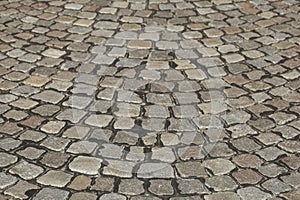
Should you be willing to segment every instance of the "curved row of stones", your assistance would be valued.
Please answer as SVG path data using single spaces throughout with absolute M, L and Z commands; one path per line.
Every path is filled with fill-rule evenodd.
M 134 200 L 159 199 L 182 200 L 190 199 L 277 200 L 298 200 L 300 195 L 299 120 L 300 105 L 299 80 L 299 5 L 294 0 L 276 1 L 213 0 L 209 1 L 153 0 L 121 1 L 75 0 L 62 1 L 5 0 L 0 2 L 0 76 L 0 169 L 0 199 L 99 199 Z

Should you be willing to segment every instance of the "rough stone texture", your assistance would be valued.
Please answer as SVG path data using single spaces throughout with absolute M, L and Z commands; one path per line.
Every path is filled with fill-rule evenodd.
M 97 158 L 83 156 L 79 156 L 75 158 L 69 165 L 70 170 L 81 173 L 85 174 L 92 175 L 98 174 L 98 171 L 101 165 L 102 160 Z
M 209 169 L 215 174 L 213 175 L 219 175 L 226 174 L 233 170 L 235 167 L 235 165 L 231 162 L 228 160 L 220 158 L 216 159 L 214 159 L 205 161 L 202 165 Z
M 258 199 L 265 200 L 271 197 L 272 196 L 268 193 L 264 192 L 259 189 L 255 187 L 245 187 L 247 188 L 239 189 L 237 192 L 240 197 L 244 200 L 251 200 Z
M 69 181 L 71 180 L 72 176 L 72 175 L 66 173 L 61 171 L 56 171 L 52 170 L 54 171 L 49 171 L 45 174 L 37 179 L 37 182 L 44 185 L 48 185 L 56 187 L 62 187 L 66 186 Z
M 294 0 L 255 0 L 251 1 L 239 0 L 140 0 L 108 1 L 86 0 L 58 1 L 2 0 L 0 4 L 0 155 L 0 199 L 40 199 L 161 200 L 210 200 L 221 199 L 258 200 L 299 199 L 300 127 L 299 34 L 299 2 Z
M 167 180 L 163 180 L 155 179 L 154 180 L 150 180 L 150 184 L 149 191 L 153 193 L 153 194 L 160 195 L 172 195 L 174 192 L 174 190 L 172 186 L 171 181 Z
M 138 177 L 149 178 L 170 178 L 174 177 L 174 170 L 171 166 L 171 165 L 163 163 L 145 163 L 141 165 L 137 173 L 138 173 Z
M 40 167 L 36 165 L 29 163 L 25 161 L 22 161 L 20 162 L 9 170 L 10 173 L 15 174 L 26 180 L 30 180 L 35 178 L 40 175 L 43 171 L 43 168 Z
M 43 189 L 39 191 L 35 197 L 32 199 L 37 200 L 47 200 L 56 199 L 60 199 L 64 200 L 67 199 L 69 192 L 59 189 L 51 188 L 43 188 Z
M 3 173 L 2 171 L 0 174 L 1 181 L 0 184 L 0 189 L 3 189 L 16 183 L 17 182 L 17 178 L 11 175 Z
M 17 163 L 18 158 L 15 156 L 10 154 L 4 153 L 1 152 L 0 154 L 1 158 L 0 167 L 4 167 L 14 164 L 16 161 Z

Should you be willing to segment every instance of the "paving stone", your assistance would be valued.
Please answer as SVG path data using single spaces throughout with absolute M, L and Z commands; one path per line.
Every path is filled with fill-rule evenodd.
M 122 179 L 119 185 L 119 192 L 123 194 L 130 195 L 136 195 L 140 194 L 144 192 L 143 183 L 142 181 L 135 179 Z
M 264 200 L 272 197 L 271 196 L 271 195 L 267 193 L 262 191 L 259 189 L 255 187 L 245 187 L 247 188 L 239 189 L 237 192 L 240 197 L 244 200 L 260 199 Z
M 98 174 L 98 171 L 101 165 L 102 160 L 98 158 L 89 157 L 85 156 L 79 156 L 75 158 L 69 165 L 70 170 L 81 173 L 90 175 L 94 175 Z
M 112 131 L 108 130 L 99 129 L 95 129 L 88 138 L 88 139 L 97 141 L 98 142 L 100 141 L 109 142 L 109 139 L 112 135 Z
M 176 158 L 171 148 L 165 147 L 161 148 L 152 148 L 152 154 L 151 158 L 155 160 L 159 160 L 163 162 L 167 162 L 170 163 L 174 162 Z
M 2 152 L 0 153 L 2 154 L 0 154 L 2 158 L 0 165 L 1 167 L 5 167 L 13 164 L 17 162 L 18 160 L 18 158 L 16 156 Z
M 49 103 L 56 104 L 60 102 L 64 97 L 64 95 L 60 93 L 50 90 L 46 90 L 38 94 L 33 95 L 32 98 L 38 100 L 44 101 Z
M 278 165 L 272 163 L 270 164 L 269 164 L 261 166 L 258 168 L 259 172 L 265 176 L 270 177 L 275 177 L 279 175 L 280 174 L 287 172 L 287 169 L 284 168 Z
M 204 153 L 200 150 L 202 150 L 201 147 L 195 146 L 188 146 L 190 147 L 186 147 L 180 148 L 178 150 L 178 154 L 180 159 L 185 161 L 194 159 L 197 160 L 204 158 Z
M 50 79 L 46 77 L 38 76 L 32 76 L 30 77 L 23 82 L 24 84 L 29 85 L 35 87 L 41 87 L 46 84 L 46 83 L 50 81 Z
M 145 158 L 144 148 L 142 147 L 136 147 L 132 146 L 130 149 L 129 153 L 127 153 L 126 158 L 127 160 L 132 161 L 143 161 Z
M 273 119 L 274 119 L 277 124 L 282 125 L 288 123 L 290 121 L 291 121 L 296 118 L 296 116 L 292 114 L 288 114 L 283 112 L 279 112 L 275 113 L 269 116 Z
M 94 190 L 101 191 L 112 192 L 113 190 L 115 180 L 113 178 L 105 177 L 99 177 L 95 180 L 95 184 L 92 185 L 91 189 Z
M 103 194 L 100 198 L 99 200 L 108 200 L 112 199 L 119 200 L 126 200 L 126 196 L 115 193 L 111 193 L 107 194 Z
M 256 131 L 246 124 L 236 124 L 238 125 L 231 126 L 228 128 L 226 129 L 229 130 L 231 133 L 231 137 L 236 138 L 248 135 L 256 135 L 257 133 Z
M 100 155 L 104 157 L 111 158 L 120 159 L 123 153 L 123 148 L 120 146 L 113 144 L 103 144 L 102 147 L 104 148 L 99 149 L 98 155 Z
M 183 162 L 175 164 L 175 166 L 180 176 L 184 178 L 189 177 L 206 177 L 208 176 L 207 173 L 204 168 L 202 164 L 199 162 L 187 161 L 189 162 Z
M 179 179 L 181 180 L 177 180 L 179 191 L 180 189 L 181 194 L 204 194 L 208 193 L 208 189 L 204 186 L 205 185 L 198 180 L 194 179 Z
M 81 139 L 85 138 L 85 135 L 86 137 L 88 133 L 90 129 L 90 128 L 82 126 L 75 126 L 77 125 L 73 126 L 69 128 L 65 131 L 64 131 L 62 136 L 64 137 L 76 139 Z
M 251 152 L 259 149 L 262 147 L 259 144 L 255 143 L 255 141 L 246 137 L 241 137 L 243 138 L 234 139 L 236 140 L 231 141 L 231 143 L 234 147 L 240 151 Z
M 51 150 L 56 151 L 61 151 L 65 149 L 68 144 L 69 144 L 70 140 L 63 138 L 52 136 L 48 137 L 46 139 L 42 141 L 41 145 Z
M 68 99 L 68 100 L 63 103 L 64 106 L 68 106 L 73 108 L 82 109 L 86 108 L 91 102 L 93 100 L 89 97 L 87 97 L 74 95 L 72 96 Z
M 49 200 L 55 198 L 55 199 L 59 199 L 64 200 L 68 198 L 69 192 L 66 191 L 61 189 L 51 188 L 46 187 L 42 189 L 36 194 L 36 196 L 32 199 L 37 200 Z
M 290 200 L 297 200 L 297 198 L 298 198 L 300 193 L 299 190 L 300 189 L 298 189 L 294 190 L 294 191 L 282 194 L 282 196 Z
M 223 56 L 224 59 L 229 63 L 236 63 L 244 60 L 244 57 L 242 55 L 235 53 L 236 54 L 231 54 Z
M 50 48 L 48 49 L 42 53 L 43 55 L 48 57 L 55 58 L 59 58 L 65 54 L 67 52 L 56 49 Z
M 148 3 L 144 0 L 121 2 L 100 1 L 95 4 L 88 0 L 34 2 L 19 0 L 17 1 L 0 1 L 1 26 L 0 63 L 0 104 L 0 148 L 5 159 L 10 156 L 12 162 L 5 162 L 2 170 L 5 174 L 18 167 L 24 159 L 33 166 L 22 169 L 15 175 L 31 181 L 8 182 L 0 192 L 0 199 L 131 199 L 135 200 L 166 199 L 174 200 L 201 199 L 240 199 L 244 200 L 259 199 L 299 199 L 297 171 L 300 165 L 298 154 L 300 147 L 298 140 L 300 125 L 298 118 L 299 78 L 297 56 L 299 52 L 298 9 L 296 1 L 255 1 L 251 2 L 226 0 L 200 1 L 186 2 L 182 0 L 153 0 Z M 72 171 L 71 180 L 48 175 L 57 171 L 68 174 Z M 42 190 L 32 184 L 45 177 L 54 179 L 39 185 Z M 86 158 L 92 165 L 83 164 Z M 209 185 L 207 190 L 203 184 Z
M 152 131 L 163 131 L 165 126 L 166 121 L 164 119 L 160 119 L 150 118 L 151 119 L 146 119 L 142 120 L 142 125 L 143 129 L 149 130 Z M 172 137 L 171 141 L 174 141 Z
M 77 123 L 85 116 L 87 112 L 82 110 L 71 108 L 73 109 L 66 109 L 55 117 L 58 119 L 64 121 L 69 121 L 73 123 Z
M 286 164 L 289 168 L 294 169 L 298 169 L 300 166 L 300 158 L 296 156 L 292 155 L 290 156 L 288 156 L 282 159 L 281 161 Z
M 72 176 L 71 174 L 68 174 L 62 171 L 50 170 L 52 171 L 49 171 L 45 174 L 41 176 L 37 179 L 37 182 L 41 184 L 46 185 L 57 187 L 62 187 L 66 186 L 67 183 L 71 180 Z
M 266 160 L 269 161 L 276 159 L 278 156 L 286 154 L 285 152 L 281 150 L 276 147 L 267 147 L 267 148 L 259 150 L 258 152 L 257 150 L 257 154 Z
M 14 135 L 23 130 L 24 129 L 18 126 L 14 123 L 8 123 L 10 122 L 6 123 L 2 125 L 1 125 L 0 129 L 0 133 L 11 135 Z
M 251 169 L 245 169 L 247 170 L 243 170 L 241 171 L 235 172 L 232 174 L 235 179 L 236 179 L 238 183 L 243 184 L 253 184 L 253 185 L 258 183 L 262 178 L 262 176 L 261 176 L 257 173 Z
M 33 191 L 39 189 L 39 187 L 30 183 L 23 181 L 19 181 L 17 184 L 7 189 L 4 193 L 8 195 L 12 196 L 19 199 L 28 199 L 29 197 L 26 193 L 29 191 Z
M 239 200 L 240 198 L 236 193 L 232 192 L 216 192 L 218 193 L 214 193 L 209 195 L 205 195 L 204 198 L 206 200 L 213 200 L 226 199 L 235 200 Z
M 133 170 L 133 166 L 134 168 L 135 164 L 136 163 L 132 162 L 117 160 L 108 160 L 106 158 L 106 161 L 108 161 L 108 166 L 103 168 L 103 174 L 107 175 L 111 175 L 126 178 L 131 178 L 132 176 Z
M 25 149 L 17 152 L 17 153 L 22 156 L 28 159 L 35 160 L 33 159 L 38 159 L 44 152 L 45 154 L 45 150 L 39 149 L 32 147 L 28 147 Z
M 20 162 L 9 170 L 9 171 L 11 174 L 15 174 L 26 180 L 30 180 L 35 178 L 45 171 L 40 167 L 36 165 L 29 163 L 25 161 L 22 161 Z
M 3 172 L 1 172 L 0 175 L 1 179 L 0 180 L 1 180 L 0 184 L 0 188 L 3 189 L 8 187 L 16 183 L 18 180 L 17 178 L 11 175 L 7 174 Z
M 239 123 L 239 124 L 243 124 L 246 123 L 250 118 L 252 116 L 244 111 L 234 111 L 232 112 L 231 112 L 225 115 L 224 118 L 228 124 L 229 125 Z
M 51 134 L 55 134 L 59 133 L 62 128 L 66 125 L 66 123 L 61 121 L 50 121 L 48 122 L 41 127 L 41 130 L 47 133 Z
M 233 162 L 242 167 L 246 167 L 255 168 L 259 167 L 263 162 L 263 160 L 261 160 L 258 156 L 250 154 L 243 154 L 235 156 L 232 160 L 233 160 Z
M 278 146 L 282 149 L 287 152 L 294 153 L 299 151 L 300 147 L 300 146 L 298 141 L 289 140 L 285 140 L 287 141 L 280 142 Z
M 60 110 L 60 107 L 56 105 L 49 104 L 45 104 L 40 106 L 39 106 L 32 110 L 32 112 L 36 113 L 42 116 L 52 116 Z
M 204 147 L 204 148 L 209 154 L 210 155 L 213 157 L 225 157 L 230 156 L 235 154 L 235 152 L 231 149 L 229 148 L 228 144 L 222 142 L 222 143 L 209 144 L 205 146 Z
M 113 141 L 120 144 L 123 143 L 133 145 L 137 144 L 139 137 L 139 135 L 137 133 L 125 131 L 118 131 Z M 120 148 L 115 148 L 118 149 Z
M 162 142 L 165 146 L 170 146 L 179 144 L 180 141 L 178 135 L 170 133 L 164 133 L 160 136 L 162 137 L 160 138 Z
M 86 199 L 89 200 L 95 200 L 97 199 L 97 195 L 95 194 L 84 192 L 77 192 L 79 193 L 75 193 L 69 198 L 72 200 Z
M 112 117 L 108 115 L 92 115 L 86 119 L 85 122 L 87 124 L 92 126 L 103 127 L 107 126 L 112 119 Z
M 2 139 L 1 137 L 0 142 L 0 147 L 1 149 L 9 151 L 18 147 L 22 144 L 22 141 L 11 138 L 4 138 Z
M 186 200 L 190 199 L 195 200 L 199 200 L 202 198 L 198 195 L 196 196 L 194 195 L 190 195 L 187 197 L 181 197 L 183 196 L 179 197 L 172 197 L 171 200 Z
M 268 119 L 262 118 L 263 119 L 254 120 L 256 121 L 252 120 L 254 121 L 249 121 L 249 125 L 250 125 L 257 129 L 261 131 L 265 131 L 274 127 L 275 126 L 273 122 L 272 121 Z
M 150 182 L 149 191 L 155 194 L 160 196 L 163 195 L 172 195 L 174 192 L 174 190 L 171 184 L 171 181 L 167 180 L 157 179 L 152 179 L 154 180 L 150 180 Z
M 72 143 L 67 150 L 67 152 L 75 154 L 90 154 L 94 151 L 97 146 L 97 143 L 93 142 L 85 141 L 77 141 L 79 142 Z
M 211 177 L 210 177 L 205 180 L 205 184 L 209 187 L 214 189 L 216 191 L 224 191 L 233 190 L 237 188 L 238 186 L 232 178 L 228 176 L 213 176 Z
M 40 161 L 43 164 L 50 167 L 54 168 L 58 168 L 62 166 L 68 161 L 69 155 L 64 153 L 52 151 L 48 151 L 42 158 Z
M 83 175 L 80 175 L 76 176 L 68 186 L 68 188 L 70 188 L 76 190 L 83 190 L 90 186 L 91 182 L 91 179 L 88 177 Z
M 272 129 L 273 132 L 281 134 L 284 138 L 289 139 L 296 137 L 298 134 L 299 136 L 299 131 L 296 129 L 292 127 L 288 126 L 277 126 L 276 128 Z
M 234 169 L 235 169 L 235 165 L 230 161 L 222 158 L 215 158 L 217 159 L 206 160 L 203 162 L 203 166 L 211 170 L 214 174 L 215 175 L 221 175 L 226 174 L 230 172 Z
M 2 94 L 0 97 L 1 104 L 2 103 L 8 103 L 13 101 L 17 99 L 17 96 L 16 96 L 9 94 Z
M 55 80 L 53 80 L 53 81 L 45 86 L 46 89 L 50 89 L 48 88 L 54 89 L 60 91 L 67 91 L 72 85 L 72 83 L 63 81 Z
M 299 188 L 299 183 L 300 185 L 299 180 L 300 180 L 299 177 L 299 173 L 295 172 L 297 173 L 293 173 L 289 175 L 281 177 L 281 178 L 283 181 L 285 183 L 293 187 L 298 188 Z
M 137 170 L 138 177 L 145 178 L 170 178 L 174 177 L 174 172 L 171 166 L 171 165 L 164 163 L 143 163 L 140 167 L 138 171 Z
M 292 188 L 290 186 L 283 182 L 278 179 L 271 179 L 269 180 L 268 180 L 263 183 L 262 182 L 262 187 L 269 191 L 270 191 L 274 194 L 277 194 L 285 192 L 292 190 Z
M 11 110 L 7 112 L 4 115 L 2 115 L 8 119 L 11 119 L 17 121 L 19 121 L 27 117 L 28 115 L 28 114 L 22 111 L 15 110 Z

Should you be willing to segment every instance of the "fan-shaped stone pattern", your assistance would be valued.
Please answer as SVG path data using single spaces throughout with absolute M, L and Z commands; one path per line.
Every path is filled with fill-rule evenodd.
M 1 34 L 0 41 L 0 151 L 1 156 L 0 199 L 122 199 L 144 200 L 168 199 L 172 200 L 191 199 L 211 200 L 218 199 L 298 199 L 299 193 L 299 133 L 300 129 L 299 116 L 299 30 L 297 1 L 247 1 L 217 0 L 203 1 L 139 0 L 105 1 L 87 0 L 65 1 L 19 1 L 0 1 Z

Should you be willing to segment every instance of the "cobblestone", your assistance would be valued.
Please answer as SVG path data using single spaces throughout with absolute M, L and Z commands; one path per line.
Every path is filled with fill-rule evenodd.
M 72 177 L 72 175 L 65 173 L 66 172 L 51 170 L 53 171 L 48 171 L 47 173 L 42 176 L 40 176 L 37 180 L 37 182 L 41 184 L 46 185 L 57 187 L 64 187 L 69 182 Z
M 299 130 L 299 42 L 298 3 L 293 0 L 283 2 L 278 0 L 252 1 L 213 0 L 209 1 L 157 0 L 99 1 L 91 0 L 61 1 L 18 1 L 0 1 L 0 44 L 0 146 L 1 152 L 0 199 L 108 199 L 157 200 L 161 199 L 180 200 L 204 200 L 227 199 L 239 200 L 287 199 L 298 200 L 299 192 Z
M 69 192 L 59 189 L 53 188 L 48 188 L 46 187 L 44 188 L 38 192 L 36 196 L 32 199 L 37 200 L 49 200 L 54 198 L 56 199 L 60 199 L 64 200 L 68 198 Z
M 159 180 L 153 179 L 155 180 L 150 180 L 150 184 L 149 191 L 157 195 L 172 195 L 174 192 L 174 190 L 171 184 L 171 181 L 165 180 Z
M 76 157 L 69 165 L 69 168 L 73 171 L 81 173 L 93 175 L 98 173 L 98 169 L 100 168 L 101 164 L 101 160 L 96 158 L 82 156 L 78 156 L 80 157 Z M 87 162 L 90 163 L 94 164 L 89 166 L 83 164 Z
M 259 189 L 255 187 L 249 187 L 245 188 L 238 190 L 238 194 L 240 195 L 243 200 L 249 200 L 260 199 L 265 200 L 272 197 L 271 196 L 271 195 L 267 193 L 262 191 Z
M 138 173 L 138 177 L 151 178 L 170 178 L 174 177 L 174 171 L 171 166 L 172 165 L 161 163 L 162 164 L 156 163 L 146 163 L 141 165 L 137 173 Z
M 0 153 L 2 154 L 0 154 L 2 158 L 0 165 L 1 167 L 5 167 L 10 165 L 16 163 L 18 159 L 17 157 L 3 152 Z
M 7 174 L 6 174 L 3 172 L 0 173 L 1 180 L 0 185 L 0 189 L 3 189 L 16 183 L 17 182 L 17 178 L 11 175 Z
M 7 189 L 4 193 L 8 195 L 12 196 L 19 199 L 26 199 L 30 197 L 26 194 L 26 193 L 31 190 L 35 190 L 39 189 L 39 187 L 30 183 L 26 182 L 21 180 L 15 185 Z
M 22 161 L 20 162 L 9 170 L 9 171 L 11 174 L 15 174 L 26 180 L 30 180 L 35 178 L 41 174 L 42 172 L 43 174 L 43 168 L 40 167 L 36 165 L 29 163 L 25 161 Z
M 203 183 L 202 183 L 198 180 L 197 180 L 182 179 L 177 181 L 179 190 L 183 193 L 181 194 L 204 194 L 208 193 L 208 191 L 206 187 L 205 187 Z
M 216 191 L 224 191 L 233 190 L 237 188 L 238 186 L 231 177 L 227 176 L 215 176 L 208 178 L 205 182 L 207 186 L 214 189 Z

